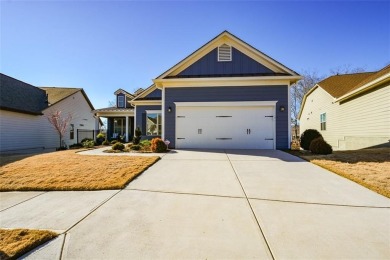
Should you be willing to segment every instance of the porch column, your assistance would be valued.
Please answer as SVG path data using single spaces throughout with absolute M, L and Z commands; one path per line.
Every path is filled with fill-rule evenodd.
M 96 137 L 99 132 L 100 132 L 100 126 L 99 122 L 100 123 L 99 121 L 100 117 L 96 115 L 95 118 L 95 124 L 94 135 L 94 139 L 96 142 Z
M 129 132 L 128 123 L 129 125 L 129 116 L 126 116 L 126 132 L 125 141 L 128 142 L 129 140 L 128 136 Z

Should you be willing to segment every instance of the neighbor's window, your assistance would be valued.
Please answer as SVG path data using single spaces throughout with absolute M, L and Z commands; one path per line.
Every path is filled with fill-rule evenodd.
M 123 108 L 124 106 L 125 101 L 125 97 L 123 96 L 119 96 L 117 97 L 118 99 L 118 107 Z
M 326 130 L 326 113 L 322 113 L 321 115 L 320 113 L 320 120 L 321 126 L 321 130 Z
M 156 111 L 158 110 L 154 111 L 145 111 L 147 112 L 146 117 L 146 135 L 151 136 L 161 136 L 162 128 L 162 120 L 161 111 Z
M 74 124 L 70 124 L 70 138 L 71 140 L 74 139 Z

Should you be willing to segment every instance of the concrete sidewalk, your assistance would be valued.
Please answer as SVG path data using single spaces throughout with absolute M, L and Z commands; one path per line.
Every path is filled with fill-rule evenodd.
M 62 232 L 61 236 L 27 255 L 31 259 L 82 259 L 86 258 L 107 259 L 127 258 L 154 259 L 212 258 L 225 259 L 285 259 L 332 259 L 337 258 L 390 259 L 390 200 L 357 184 L 300 159 L 280 151 L 248 150 L 217 151 L 178 150 L 167 154 L 157 163 L 122 190 L 89 192 L 41 192 L 1 193 L 1 205 L 0 219 L 1 227 L 10 228 L 20 227 L 53 229 Z

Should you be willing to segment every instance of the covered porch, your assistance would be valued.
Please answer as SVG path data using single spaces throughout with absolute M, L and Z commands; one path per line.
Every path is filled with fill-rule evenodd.
M 130 108 L 112 108 L 108 108 L 98 109 L 94 111 L 98 121 L 101 118 L 107 118 L 107 129 L 106 136 L 109 141 L 120 138 L 127 142 L 131 141 L 134 135 L 134 109 Z

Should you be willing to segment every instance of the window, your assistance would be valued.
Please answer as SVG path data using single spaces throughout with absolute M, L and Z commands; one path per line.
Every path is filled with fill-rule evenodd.
M 227 45 L 228 44 L 224 44 L 218 47 L 218 60 L 219 62 L 232 61 L 232 50 L 231 46 Z
M 322 113 L 321 115 L 320 113 L 320 120 L 321 126 L 321 130 L 326 130 L 326 113 Z
M 70 138 L 71 140 L 74 139 L 74 124 L 70 124 Z
M 125 101 L 125 97 L 123 96 L 117 96 L 118 103 L 118 107 L 121 108 L 126 107 L 124 105 Z
M 151 136 L 161 136 L 162 128 L 162 120 L 161 111 L 156 111 L 158 110 L 154 111 L 146 111 L 146 135 Z

